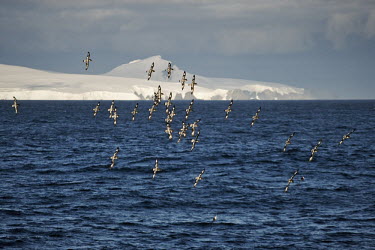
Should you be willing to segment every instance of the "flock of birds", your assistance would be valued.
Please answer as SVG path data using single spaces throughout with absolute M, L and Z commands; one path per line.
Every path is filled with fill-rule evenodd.
M 186 122 L 190 113 L 193 109 L 194 99 L 190 102 L 189 108 L 185 109 L 185 119 L 182 123 L 182 127 L 178 133 L 179 135 L 178 144 L 187 134 L 187 130 L 191 128 L 191 135 L 196 137 L 191 140 L 192 145 L 190 150 L 191 152 L 199 141 L 200 130 L 196 134 L 196 129 L 201 118 L 190 124 Z M 166 132 L 170 141 L 173 137 L 173 131 L 171 127 L 171 124 L 175 115 L 175 106 L 170 110 L 172 103 L 172 92 L 170 92 L 167 102 L 165 102 L 167 116 L 165 120 L 166 124 L 165 134 Z M 163 94 L 159 84 L 157 92 L 154 92 L 153 104 L 149 111 L 148 120 L 152 119 L 152 115 L 161 102 Z M 117 113 L 117 109 L 114 105 L 114 101 L 112 101 L 112 106 L 107 110 L 111 113 L 109 117 L 114 119 L 114 125 L 116 125 L 118 116 Z M 316 145 L 311 150 L 311 154 L 308 160 L 311 162 L 318 151 L 319 146 L 323 143 L 321 138 Z M 294 178 L 300 172 L 297 169 L 289 179 L 285 188 L 284 192 L 288 191 L 290 184 L 294 182 Z M 259 118 L 261 107 L 259 107 L 252 119 L 249 127 L 253 127 L 255 123 Z M 287 146 L 291 144 L 292 139 L 296 134 L 294 131 L 287 139 L 283 148 L 283 152 L 286 152 Z M 154 71 L 155 65 L 153 61 L 148 71 L 146 71 L 147 75 L 147 80 L 150 80 Z M 224 110 L 225 114 L 225 119 L 228 119 L 230 111 L 232 113 L 233 98 L 229 104 L 227 109 Z M 190 90 L 192 95 L 194 93 L 195 85 L 197 85 L 195 74 L 193 75 L 192 82 L 189 84 L 191 88 Z M 183 91 L 187 80 L 185 71 L 184 70 L 182 77 L 179 81 L 181 85 Z M 356 130 L 352 129 L 353 130 L 344 135 L 338 145 L 341 145 L 345 140 L 350 138 L 351 134 Z M 206 169 L 203 169 L 201 173 L 195 178 L 195 182 L 193 186 L 196 187 L 198 183 L 201 179 Z M 173 70 L 171 63 L 169 62 L 166 70 L 168 79 L 170 78 Z M 153 170 L 153 180 L 157 172 L 160 170 L 157 158 Z M 111 156 L 112 162 L 110 168 L 114 166 L 115 159 L 118 159 L 117 155 L 119 151 L 118 147 L 112 157 Z M 86 71 L 89 66 L 89 62 L 92 61 L 90 57 L 90 52 L 88 52 L 86 59 L 82 61 L 86 63 Z M 132 121 L 135 121 L 135 116 L 138 112 L 138 102 L 132 112 Z M 100 101 L 94 109 L 94 118 L 99 110 Z M 303 182 L 304 178 L 302 175 L 301 179 Z M 214 222 L 216 219 L 215 215 Z
M 197 131 L 198 125 L 201 120 L 200 118 L 192 123 L 187 122 L 190 113 L 193 111 L 194 99 L 193 99 L 185 110 L 185 118 L 182 122 L 182 127 L 178 133 L 179 137 L 177 143 L 187 136 L 190 127 L 192 139 L 190 151 L 193 151 L 199 141 L 200 131 Z M 176 113 L 176 109 L 172 102 L 172 92 L 170 92 L 168 99 L 164 104 L 166 108 L 166 127 L 165 132 L 168 136 L 169 140 L 172 140 L 173 136 L 173 131 L 171 127 L 171 124 Z M 153 104 L 149 111 L 148 119 L 151 120 L 153 114 L 162 101 L 163 93 L 159 84 L 157 92 L 154 92 L 153 99 Z M 119 116 L 115 105 L 115 101 L 113 100 L 108 110 L 110 119 L 112 119 L 115 127 L 117 125 L 117 121 Z M 322 139 L 320 139 L 316 145 L 311 150 L 311 154 L 308 160 L 311 162 L 318 151 L 318 147 L 322 145 Z M 117 147 L 112 157 L 110 157 L 111 161 L 109 168 L 112 169 L 115 165 L 115 161 L 118 160 L 118 155 L 120 151 L 119 147 Z M 290 186 L 294 181 L 295 176 L 300 173 L 297 169 L 289 179 L 283 192 L 288 192 Z M 253 127 L 255 123 L 260 117 L 261 107 L 259 107 L 252 119 L 249 127 Z M 283 148 L 283 152 L 286 152 L 287 146 L 291 144 L 292 139 L 296 134 L 294 131 L 287 139 Z M 161 171 L 158 160 L 156 158 L 154 168 L 152 169 L 153 173 L 153 180 L 158 172 Z M 233 100 L 231 100 L 227 109 L 224 110 L 225 114 L 225 119 L 228 119 L 230 113 L 232 112 Z M 204 168 L 199 175 L 195 179 L 193 186 L 195 188 L 202 179 L 202 177 L 205 172 Z M 90 57 L 90 52 L 88 52 L 86 57 L 83 61 L 86 66 L 86 71 L 89 67 L 89 63 L 93 60 Z M 150 68 L 147 72 L 147 80 L 150 80 L 154 71 L 154 63 L 153 61 Z M 355 129 L 352 129 L 350 132 L 344 135 L 338 145 L 340 145 L 351 136 Z M 19 110 L 19 104 L 15 96 L 14 98 L 12 107 L 15 109 L 15 113 L 18 114 Z M 137 102 L 132 112 L 132 121 L 135 121 L 139 105 Z M 95 118 L 100 110 L 100 103 L 99 101 L 93 111 L 93 115 Z M 184 70 L 182 78 L 180 81 L 183 90 L 185 86 L 186 78 L 186 73 Z M 167 70 L 168 80 L 171 76 L 173 69 L 169 61 Z M 191 84 L 191 93 L 193 94 L 196 83 L 195 76 L 194 74 Z M 213 222 L 218 218 L 215 215 Z M 304 178 L 302 175 L 301 179 L 303 182 Z
M 201 120 L 202 119 L 198 119 L 191 124 L 187 123 L 188 116 L 193 109 L 194 98 L 190 103 L 188 108 L 185 111 L 185 119 L 182 123 L 182 127 L 178 133 L 179 137 L 177 143 L 179 143 L 183 138 L 187 136 L 188 131 L 189 127 L 191 131 L 191 136 L 195 136 L 191 141 L 192 145 L 190 151 L 194 149 L 199 140 L 200 131 L 197 132 L 198 125 Z M 173 117 L 176 115 L 175 110 L 175 105 L 170 111 L 169 108 L 172 104 L 171 100 L 172 96 L 171 92 L 168 99 L 165 103 L 167 116 L 165 120 L 166 124 L 166 128 L 165 133 L 167 133 L 170 141 L 173 137 L 173 131 L 171 127 L 171 122 L 173 121 Z M 153 106 L 149 110 L 149 115 L 148 119 L 152 119 L 152 113 L 156 110 L 156 106 L 158 106 L 161 100 L 161 89 L 159 85 L 158 92 L 155 93 L 155 97 Z M 114 125 L 116 125 L 117 118 L 118 118 L 116 105 L 115 107 L 113 102 L 108 110 L 110 113 L 109 118 L 114 118 Z M 323 141 L 321 138 L 316 145 L 311 149 L 311 154 L 308 161 L 311 162 L 318 151 L 319 146 L 321 146 Z M 296 132 L 293 132 L 284 143 L 283 152 L 286 152 L 287 148 L 292 142 L 292 138 L 295 136 Z M 254 126 L 255 122 L 260 118 L 261 107 L 259 107 L 252 119 L 250 126 Z M 297 169 L 289 180 L 284 190 L 286 192 L 288 191 L 290 184 L 294 182 L 294 177 L 300 172 Z M 227 109 L 224 110 L 225 114 L 225 119 L 228 119 L 229 114 L 232 110 L 233 100 L 231 100 L 229 104 Z M 350 138 L 351 134 L 356 130 L 352 129 L 351 131 L 343 136 L 338 145 L 341 145 L 345 140 Z M 115 160 L 118 159 L 117 155 L 119 151 L 119 148 L 117 148 L 114 154 L 111 158 L 112 162 L 110 168 L 114 168 Z M 199 181 L 202 180 L 202 176 L 206 170 L 203 169 L 201 173 L 195 178 L 196 180 L 193 186 L 196 187 Z M 156 159 L 155 166 L 153 169 L 153 179 L 155 178 L 156 172 L 160 171 L 159 165 Z M 135 121 L 135 116 L 138 112 L 138 103 L 136 103 L 135 109 L 131 112 L 132 116 L 132 121 Z M 95 118 L 99 110 L 100 101 L 94 109 L 93 108 Z M 302 175 L 301 179 L 303 182 L 304 178 Z
M 148 78 L 147 80 L 150 80 L 152 76 L 152 73 L 155 72 L 154 67 L 154 61 L 151 65 L 149 70 L 147 71 L 146 71 Z M 194 93 L 195 85 L 197 85 L 195 74 L 194 76 L 193 74 L 192 81 L 189 85 L 191 86 L 191 94 L 193 94 Z M 184 71 L 182 77 L 179 81 L 180 82 L 182 86 L 182 90 L 184 90 L 185 84 L 185 83 L 187 80 L 186 75 L 186 71 Z M 172 67 L 170 62 L 169 61 L 167 69 L 164 71 L 167 71 L 168 80 L 171 76 L 172 70 L 174 70 Z

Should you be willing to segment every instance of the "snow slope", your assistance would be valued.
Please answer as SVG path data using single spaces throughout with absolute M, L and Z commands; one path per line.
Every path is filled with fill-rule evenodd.
M 172 63 L 173 69 L 171 79 L 168 79 L 166 69 L 169 62 L 158 56 L 154 56 L 143 60 L 137 60 L 118 66 L 108 73 L 101 75 L 70 74 L 42 71 L 18 66 L 0 65 L 0 99 L 10 99 L 14 96 L 21 100 L 127 100 L 138 100 L 151 99 L 159 84 L 167 98 L 171 91 L 174 99 L 188 99 L 219 100 L 240 99 L 244 100 L 255 99 L 311 99 L 312 97 L 306 94 L 304 89 L 276 83 L 258 82 L 246 80 L 218 78 L 209 78 L 197 75 L 194 96 L 190 95 L 190 88 L 187 84 L 191 82 L 192 74 L 187 73 L 187 81 L 182 92 L 180 81 L 183 71 Z M 153 61 L 155 63 L 154 72 L 150 81 L 147 81 L 147 71 Z

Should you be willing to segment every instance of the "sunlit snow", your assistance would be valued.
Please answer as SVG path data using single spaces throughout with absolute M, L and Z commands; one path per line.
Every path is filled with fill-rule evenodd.
M 187 73 L 185 87 L 183 91 L 179 82 L 184 72 L 172 63 L 173 72 L 169 80 L 166 71 L 168 62 L 159 56 L 155 56 L 142 60 L 135 60 L 127 64 L 120 65 L 104 75 L 89 75 L 84 73 L 84 65 L 82 74 L 69 74 L 43 71 L 23 67 L 0 64 L 0 99 L 12 99 L 14 95 L 21 100 L 135 100 L 151 99 L 159 84 L 166 98 L 172 91 L 174 99 L 185 99 L 220 100 L 228 100 L 232 99 L 239 100 L 264 99 L 270 100 L 295 99 L 311 99 L 312 97 L 305 93 L 305 89 L 288 86 L 284 84 L 225 78 L 210 78 L 196 75 L 197 84 L 192 97 L 189 85 L 194 74 Z M 149 81 L 147 81 L 147 71 L 153 61 L 155 65 L 155 71 Z

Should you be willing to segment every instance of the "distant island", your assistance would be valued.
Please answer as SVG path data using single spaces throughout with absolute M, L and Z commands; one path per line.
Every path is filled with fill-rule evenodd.
M 0 64 L 0 99 L 9 100 L 16 96 L 21 100 L 137 100 L 151 100 L 155 91 L 160 84 L 166 99 L 171 91 L 175 100 L 188 100 L 192 99 L 209 100 L 293 100 L 316 99 L 303 88 L 298 88 L 278 83 L 262 82 L 238 79 L 220 78 L 212 78 L 196 75 L 196 83 L 195 90 L 192 95 L 188 86 L 182 90 L 180 80 L 184 71 L 172 64 L 173 71 L 170 78 L 168 79 L 166 70 L 169 62 L 160 56 L 154 56 L 141 60 L 137 60 L 119 66 L 107 73 L 100 75 L 88 75 L 83 67 L 82 74 L 70 74 L 44 71 L 23 67 Z M 148 82 L 147 78 L 147 70 L 154 61 L 155 71 Z M 191 82 L 193 74 L 186 72 L 186 85 Z

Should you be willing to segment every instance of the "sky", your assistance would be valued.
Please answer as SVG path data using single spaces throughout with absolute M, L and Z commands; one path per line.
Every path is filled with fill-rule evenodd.
M 307 89 L 321 99 L 375 99 L 375 0 L 369 0 L 180 0 L 114 0 L 110 1 L 94 0 L 28 0 L 0 0 L 0 63 L 66 73 L 102 74 L 122 64 L 156 55 L 160 55 L 182 69 L 194 74 L 210 77 L 236 78 L 261 81 L 276 82 Z M 84 71 L 83 60 L 89 50 L 93 61 L 88 72 Z

